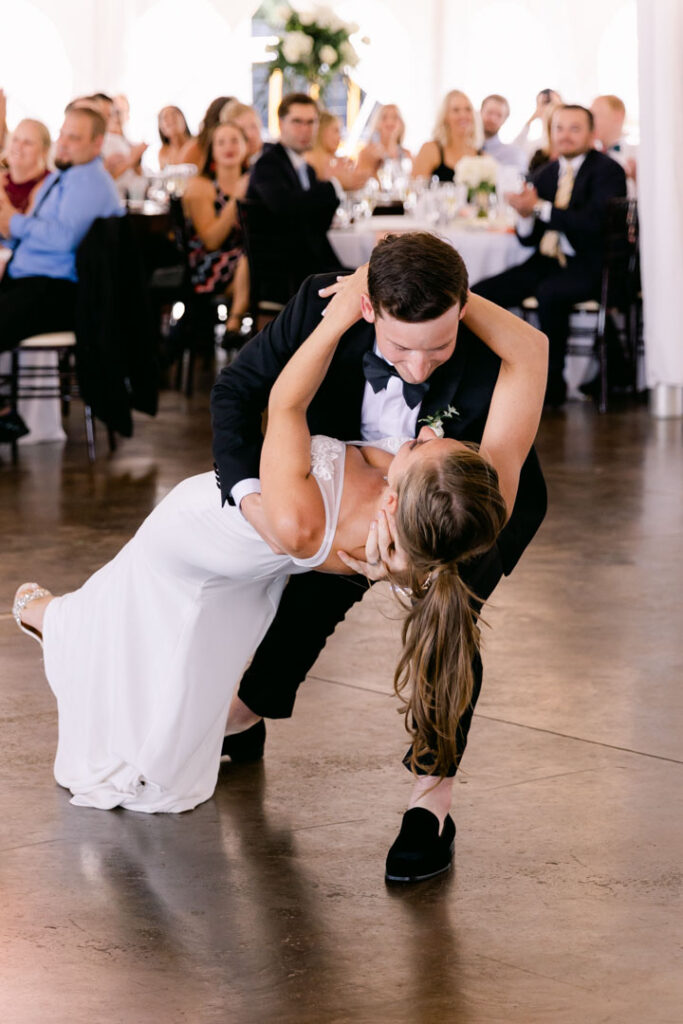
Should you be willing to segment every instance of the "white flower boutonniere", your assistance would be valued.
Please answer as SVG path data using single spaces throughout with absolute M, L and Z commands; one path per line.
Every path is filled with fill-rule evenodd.
M 418 422 L 428 426 L 440 437 L 444 436 L 443 420 L 455 417 L 459 417 L 460 413 L 454 406 L 450 405 L 444 410 L 439 410 L 433 415 L 422 418 Z

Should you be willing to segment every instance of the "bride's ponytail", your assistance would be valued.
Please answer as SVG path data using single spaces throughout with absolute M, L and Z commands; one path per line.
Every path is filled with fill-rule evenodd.
M 472 662 L 479 648 L 479 631 L 472 605 L 479 600 L 460 576 L 459 565 L 491 548 L 504 523 L 506 511 L 494 469 L 472 449 L 459 449 L 440 461 L 412 466 L 398 487 L 397 536 L 411 566 L 407 590 L 411 603 L 402 631 L 403 648 L 394 679 L 395 690 L 401 699 L 406 718 L 406 727 L 413 737 L 410 768 L 445 776 L 458 759 L 457 726 L 472 698 L 474 682 Z

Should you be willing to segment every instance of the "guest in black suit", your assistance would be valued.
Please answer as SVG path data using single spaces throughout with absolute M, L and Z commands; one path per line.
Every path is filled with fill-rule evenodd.
M 603 256 L 603 233 L 609 200 L 626 195 L 626 181 L 623 169 L 614 161 L 593 149 L 593 116 L 588 109 L 575 105 L 563 105 L 553 112 L 550 137 L 560 157 L 537 172 L 528 186 L 519 194 L 507 194 L 506 198 L 520 216 L 517 232 L 521 242 L 536 249 L 534 255 L 522 264 L 476 284 L 473 291 L 505 307 L 517 306 L 528 296 L 536 296 L 541 330 L 548 336 L 550 345 L 549 372 L 546 399 L 550 405 L 561 405 L 567 396 L 563 372 L 571 309 L 575 303 L 599 297 Z
M 373 250 L 362 316 L 342 338 L 325 379 L 308 408 L 310 430 L 346 440 L 372 440 L 388 436 L 415 436 L 423 418 L 453 408 L 441 421 L 448 437 L 476 442 L 481 439 L 500 361 L 480 339 L 460 323 L 467 294 L 467 274 L 461 258 L 448 244 L 428 233 L 414 233 L 386 238 Z M 262 756 L 265 731 L 261 717 L 290 717 L 297 690 L 332 631 L 369 585 L 364 577 L 335 577 L 312 573 L 292 578 L 285 591 L 277 615 L 244 676 L 230 716 L 230 736 L 226 737 L 224 752 L 235 759 L 254 759 Z M 261 446 L 261 418 L 271 387 L 282 366 L 319 323 L 326 304 L 325 294 L 336 278 L 320 276 L 308 279 L 278 318 L 251 341 L 230 366 L 222 370 L 212 393 L 215 463 L 223 502 L 235 503 L 258 530 L 264 526 L 259 514 L 258 477 Z M 513 512 L 493 549 L 461 568 L 463 577 L 482 601 L 489 597 L 502 574 L 509 574 L 541 523 L 546 509 L 545 483 L 533 448 L 524 464 Z M 458 732 L 459 763 L 481 683 L 481 663 L 477 655 L 473 666 L 475 681 L 472 702 L 460 720 Z
M 318 126 L 318 110 L 314 101 L 305 94 L 294 93 L 284 97 L 278 109 L 280 142 L 266 147 L 251 171 L 247 199 L 261 203 L 272 214 L 274 231 L 286 234 L 292 241 L 288 260 L 290 275 L 300 283 L 309 274 L 341 269 L 341 265 L 327 239 L 327 234 L 339 202 L 344 198 L 344 190 L 359 188 L 368 176 L 353 167 L 339 166 L 335 168 L 334 177 L 324 181 L 319 180 L 313 168 L 306 162 L 304 154 L 312 149 Z

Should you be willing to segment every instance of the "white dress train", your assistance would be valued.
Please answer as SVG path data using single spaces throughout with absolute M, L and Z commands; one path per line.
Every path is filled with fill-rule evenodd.
M 177 485 L 150 515 L 125 547 L 78 590 L 54 599 L 47 607 L 43 627 L 45 672 L 58 703 L 59 735 L 54 771 L 57 782 L 72 791 L 74 804 L 104 809 L 119 807 L 146 812 L 182 812 L 210 798 L 216 786 L 224 728 L 233 693 L 245 666 L 272 621 L 288 576 L 315 568 L 327 558 L 335 532 L 343 484 L 345 444 L 317 435 L 311 443 L 312 471 L 322 492 L 326 517 L 325 537 L 317 555 L 303 561 L 275 554 L 234 507 L 221 507 L 213 472 L 193 477 Z

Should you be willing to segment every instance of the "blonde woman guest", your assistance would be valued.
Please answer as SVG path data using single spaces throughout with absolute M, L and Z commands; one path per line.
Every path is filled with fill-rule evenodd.
M 476 143 L 476 125 L 473 105 L 465 93 L 458 90 L 452 90 L 445 96 L 435 127 L 433 140 L 423 144 L 413 163 L 413 176 L 430 178 L 435 175 L 440 181 L 449 182 L 454 180 L 455 166 L 462 157 L 476 155 L 478 151 Z
M 237 201 L 246 195 L 248 176 L 242 170 L 246 156 L 247 144 L 242 130 L 234 123 L 218 123 L 209 137 L 209 152 L 198 175 L 190 180 L 183 196 L 183 207 L 190 229 L 189 258 L 191 277 L 195 292 L 202 294 L 224 294 L 231 298 L 230 314 L 226 324 L 227 333 L 238 333 L 249 302 L 249 276 L 239 223 Z
M 262 132 L 263 128 L 261 119 L 256 109 L 237 100 L 232 100 L 223 107 L 220 113 L 220 119 L 221 123 L 232 122 L 238 125 L 244 133 L 247 143 L 247 164 L 250 168 L 261 155 L 263 148 Z
M 368 168 L 371 175 L 376 175 L 385 161 L 399 161 L 405 158 L 412 159 L 412 153 L 402 145 L 405 132 L 405 124 L 397 104 L 387 104 L 380 107 L 372 119 L 371 125 L 370 142 L 359 152 L 357 164 L 362 169 Z
M 313 148 L 305 154 L 305 159 L 314 169 L 319 180 L 326 181 L 334 178 L 339 179 L 343 172 L 344 181 L 342 187 L 349 192 L 362 187 L 370 176 L 370 171 L 358 167 L 347 158 L 336 155 L 341 141 L 341 123 L 338 117 L 327 111 L 323 111 L 319 116 L 317 135 Z
M 162 170 L 167 166 L 180 164 L 182 151 L 193 140 L 184 115 L 180 108 L 171 105 L 162 108 L 158 116 L 158 129 L 161 145 L 158 154 L 159 165 Z
M 51 143 L 48 129 L 41 121 L 26 119 L 20 122 L 12 134 L 6 155 L 8 170 L 0 176 L 0 183 L 12 206 L 20 213 L 26 213 L 32 205 L 34 196 L 41 183 L 48 173 L 47 161 Z
M 544 112 L 542 134 L 539 147 L 531 154 L 528 167 L 529 174 L 536 172 L 558 157 L 552 138 L 552 123 L 554 114 L 562 105 L 561 101 L 556 102 L 551 101 L 546 107 Z

